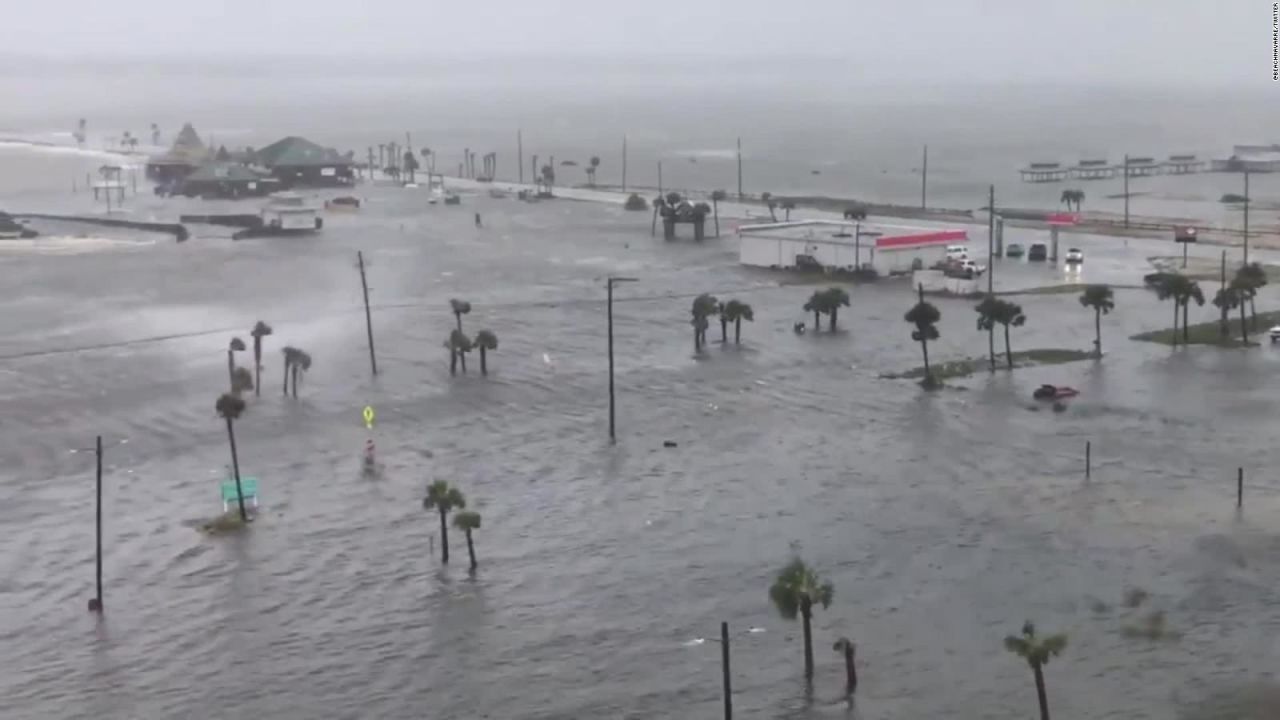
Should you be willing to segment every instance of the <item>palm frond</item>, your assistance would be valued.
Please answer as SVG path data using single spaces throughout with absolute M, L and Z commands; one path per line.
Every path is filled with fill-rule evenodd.
M 234 420 L 240 417 L 245 408 L 245 401 L 237 395 L 232 393 L 225 393 L 216 400 L 215 409 L 219 416 Z
M 229 344 L 229 348 L 233 351 L 242 351 L 246 350 L 246 345 L 242 339 L 238 337 L 233 337 Z
M 260 320 L 258 320 L 251 331 L 251 336 L 259 338 L 265 336 L 272 335 L 273 333 L 271 326 Z

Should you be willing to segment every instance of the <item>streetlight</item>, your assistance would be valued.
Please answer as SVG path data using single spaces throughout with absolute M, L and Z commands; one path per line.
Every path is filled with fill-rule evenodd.
M 638 282 L 638 278 L 608 276 L 607 283 L 608 349 L 609 377 L 609 433 L 611 442 L 616 442 L 615 399 L 614 376 L 613 329 L 613 291 L 615 283 Z
M 862 237 L 878 238 L 884 234 L 878 231 L 862 231 L 860 227 L 860 220 L 855 225 L 855 270 L 861 270 L 860 253 L 860 241 Z M 874 251 L 873 249 L 872 261 L 874 261 Z
M 731 680 L 730 675 L 730 639 L 728 627 L 728 623 L 721 621 L 720 638 L 697 638 L 688 644 L 695 645 L 701 645 L 708 641 L 718 642 L 721 646 L 724 716 L 725 720 L 732 720 Z M 752 627 L 744 634 L 755 634 L 765 632 L 764 628 Z
M 102 436 L 98 435 L 96 439 L 95 446 L 90 448 L 74 448 L 69 451 L 74 453 L 94 451 L 96 459 L 96 596 L 88 601 L 88 609 L 92 612 L 97 612 L 101 614 L 104 610 L 103 600 L 102 559 L 102 487 L 103 465 L 103 449 Z M 124 439 L 115 444 L 126 444 L 128 440 Z

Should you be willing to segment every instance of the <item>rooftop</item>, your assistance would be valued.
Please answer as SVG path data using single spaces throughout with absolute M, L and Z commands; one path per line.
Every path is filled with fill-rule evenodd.
M 801 220 L 788 222 L 743 225 L 739 227 L 739 234 L 785 240 L 852 245 L 856 244 L 855 232 L 860 231 L 863 243 L 886 247 L 944 242 L 959 243 L 967 242 L 966 231 L 952 228 L 890 224 L 867 222 L 857 223 L 834 220 Z
M 304 138 L 296 136 L 289 136 L 256 151 L 255 156 L 256 162 L 266 167 L 289 166 L 314 166 L 351 164 L 349 160 L 333 149 L 326 148 Z

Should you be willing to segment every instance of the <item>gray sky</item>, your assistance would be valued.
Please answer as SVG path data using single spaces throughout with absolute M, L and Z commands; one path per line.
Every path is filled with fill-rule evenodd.
M 479 58 L 507 55 L 725 56 L 760 60 L 797 54 L 830 56 L 826 70 L 876 83 L 901 81 L 1042 81 L 1261 84 L 1271 82 L 1271 3 L 1254 0 L 803 0 L 786 3 L 775 0 L 341 0 L 214 0 L 186 4 L 156 0 L 39 0 L 15 3 L 6 11 L 5 50 L 64 58 L 69 54 L 127 56 L 168 55 L 241 58 L 259 54 Z M 34 60 L 0 57 L 10 74 Z

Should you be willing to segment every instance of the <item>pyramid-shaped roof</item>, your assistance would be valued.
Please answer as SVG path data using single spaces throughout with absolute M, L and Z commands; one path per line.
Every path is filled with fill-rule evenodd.
M 293 136 L 289 136 L 258 150 L 255 158 L 258 163 L 266 167 L 291 166 L 310 166 L 350 164 L 336 150 L 326 148 L 304 138 Z
M 170 149 L 161 155 L 151 159 L 152 164 L 169 164 L 198 165 L 206 161 L 210 153 L 191 124 L 185 123 Z

